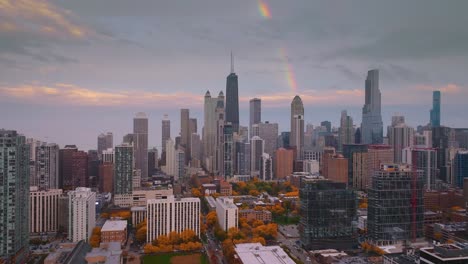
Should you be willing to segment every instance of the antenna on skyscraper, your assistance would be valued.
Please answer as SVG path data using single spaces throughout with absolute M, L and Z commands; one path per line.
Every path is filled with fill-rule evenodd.
M 231 73 L 234 73 L 234 62 L 232 50 L 231 52 Z

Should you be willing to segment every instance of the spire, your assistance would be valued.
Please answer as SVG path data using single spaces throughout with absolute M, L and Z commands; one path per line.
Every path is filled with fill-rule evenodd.
M 234 62 L 232 50 L 231 52 L 231 73 L 234 73 Z

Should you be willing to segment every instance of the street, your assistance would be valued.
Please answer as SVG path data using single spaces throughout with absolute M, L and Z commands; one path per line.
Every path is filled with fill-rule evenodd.
M 290 250 L 291 254 L 297 258 L 301 261 L 306 264 L 308 263 L 312 263 L 309 256 L 307 252 L 301 248 L 299 243 L 295 242 L 299 240 L 299 237 L 293 238 L 286 238 L 281 232 L 285 229 L 281 228 L 280 229 L 280 233 L 279 231 L 277 241 L 282 245 L 286 247 Z M 290 233 L 287 234 L 291 235 Z

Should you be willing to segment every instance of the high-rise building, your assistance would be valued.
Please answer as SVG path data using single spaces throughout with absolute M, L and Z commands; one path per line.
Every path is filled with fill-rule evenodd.
M 430 190 L 434 190 L 436 187 L 436 181 L 438 173 L 437 164 L 437 150 L 433 148 L 426 148 L 408 147 L 402 150 L 402 154 L 403 153 L 401 162 L 405 164 L 409 164 L 413 166 L 413 169 L 420 170 L 423 172 L 423 177 L 425 189 Z
M 267 153 L 263 153 L 261 157 L 260 178 L 260 179 L 264 181 L 268 181 L 273 180 L 274 177 L 273 172 L 273 160 L 271 156 Z
M 190 146 L 191 154 L 191 167 L 199 167 L 201 166 L 200 162 L 202 159 L 202 143 L 200 137 L 200 135 L 195 133 L 192 133 L 191 136 L 191 148 Z
M 260 175 L 260 171 L 262 164 L 261 159 L 262 161 L 262 156 L 264 152 L 264 140 L 257 136 L 255 136 L 251 138 L 250 143 L 251 141 L 250 147 L 251 145 L 251 163 L 250 161 L 251 167 L 251 176 L 258 176 Z
M 364 168 L 366 168 L 367 158 L 367 152 L 368 146 L 361 144 L 343 144 L 343 154 L 344 158 L 348 159 L 348 186 L 352 186 L 356 189 L 363 189 L 363 185 L 361 181 L 362 177 L 364 173 Z
M 226 85 L 226 116 L 225 118 L 226 122 L 230 122 L 232 124 L 234 132 L 238 133 L 239 129 L 239 110 L 238 87 L 238 77 L 234 71 L 234 63 L 232 53 L 231 54 L 231 73 L 227 76 Z
M 100 192 L 111 193 L 113 193 L 114 181 L 114 163 L 104 162 L 103 163 L 99 165 L 99 178 L 100 182 L 99 187 Z
M 466 150 L 459 150 L 456 154 L 454 160 L 454 178 L 458 187 L 463 188 L 464 179 L 468 178 L 468 151 Z
M 254 98 L 249 101 L 250 109 L 249 129 L 250 137 L 248 138 L 251 138 L 253 136 L 251 130 L 252 132 L 252 125 L 255 124 L 259 124 L 261 121 L 261 99 L 257 98 Z
M 162 138 L 161 144 L 162 148 L 162 153 L 165 153 L 166 151 L 166 141 L 171 138 L 171 132 L 170 121 L 167 114 L 165 114 L 163 119 L 162 122 L 162 134 L 161 132 Z
M 410 127 L 403 123 L 399 123 L 394 126 L 389 126 L 387 132 L 388 130 L 387 136 L 389 140 L 389 145 L 393 146 L 394 152 L 394 163 L 402 163 L 402 152 L 404 148 L 411 147 L 414 145 L 414 128 Z
M 382 164 L 379 170 L 375 171 L 372 177 L 372 184 L 369 189 L 368 196 L 368 237 L 373 244 L 380 245 L 390 245 L 412 240 L 423 237 L 424 217 L 423 188 L 423 181 L 422 172 L 413 170 L 410 165 L 386 164 Z
M 216 211 L 218 219 L 219 224 L 222 230 L 226 231 L 226 232 L 231 228 L 238 228 L 238 209 L 236 205 L 234 203 L 233 199 L 232 199 L 225 197 L 220 197 L 216 199 Z
M 34 183 L 38 188 L 42 190 L 53 189 L 57 189 L 59 186 L 59 145 L 52 143 L 43 143 L 36 147 L 35 156 L 36 154 L 35 163 L 35 179 Z
M 113 148 L 109 148 L 109 149 L 103 151 L 102 154 L 102 162 L 105 163 L 114 163 L 114 150 Z
M 168 139 L 166 142 L 166 155 L 165 160 L 166 158 L 165 167 L 165 172 L 167 175 L 174 176 L 176 175 L 176 164 L 175 143 L 172 139 Z
M 365 82 L 365 104 L 362 110 L 362 122 L 361 127 L 362 143 L 367 144 L 383 144 L 383 125 L 381 113 L 381 93 L 379 89 L 379 71 L 376 69 L 369 71 Z
M 30 169 L 29 170 L 30 174 L 30 178 L 29 183 L 30 181 L 30 186 L 36 186 L 37 184 L 37 179 L 35 170 L 36 168 L 36 163 L 35 161 L 36 157 L 36 153 L 35 153 L 38 146 L 41 145 L 41 141 L 33 139 L 34 138 L 28 138 L 26 139 L 26 143 L 29 147 L 30 151 L 30 160 L 29 165 Z
M 0 129 L 0 208 L 0 260 L 5 259 L 7 263 L 25 263 L 29 250 L 29 181 L 30 176 L 29 171 L 30 154 L 29 145 L 27 145 L 25 137 L 12 130 L 8 130 Z
M 304 108 L 303 103 L 300 97 L 296 95 L 293 100 L 291 104 L 291 125 L 289 145 L 290 147 L 294 147 L 296 150 L 296 159 L 302 159 L 302 150 L 304 143 Z
M 155 173 L 157 168 L 158 168 L 158 163 L 159 157 L 157 147 L 156 149 L 155 147 L 149 150 L 148 151 L 148 172 L 149 176 L 151 176 Z
M 133 153 L 134 150 L 132 145 L 124 143 L 115 147 L 115 152 L 114 175 L 114 185 L 113 187 L 114 195 L 128 194 L 132 194 L 133 184 L 134 156 Z
M 330 133 L 331 131 L 331 122 L 329 121 L 322 121 L 321 124 L 321 126 L 326 127 L 326 132 Z
M 180 143 L 184 149 L 185 151 L 185 155 L 186 155 L 185 159 L 187 163 L 190 159 L 190 141 L 191 137 L 190 126 L 190 116 L 189 109 L 181 109 L 181 115 L 180 120 L 181 124 L 180 129 L 181 142 Z
M 223 99 L 217 102 L 216 112 L 217 130 L 215 146 L 215 164 L 214 171 L 220 175 L 224 175 L 224 127 L 227 123 L 232 126 L 232 123 L 226 122 L 225 119 L 224 96 L 221 91 L 218 97 Z
M 224 96 L 221 91 L 217 98 L 212 98 L 208 90 L 204 98 L 204 116 L 203 139 L 203 148 L 204 158 L 203 162 L 205 165 L 208 171 L 213 172 L 215 165 L 216 141 L 218 125 L 216 111 L 219 102 L 224 105 Z
M 61 189 L 68 190 L 72 190 L 72 167 L 73 159 L 72 157 L 73 153 L 77 151 L 77 147 L 74 145 L 65 145 L 65 147 L 59 151 L 59 188 Z
M 355 144 L 361 144 L 362 139 L 361 134 L 361 129 L 358 127 L 355 132 L 354 136 L 354 140 Z
M 432 147 L 437 149 L 437 167 L 440 172 L 440 179 L 446 182 L 449 182 L 450 170 L 449 161 L 450 163 L 449 150 L 450 144 L 454 139 L 454 134 L 452 128 L 442 126 L 432 127 Z
M 281 132 L 281 133 L 278 139 L 278 145 L 279 147 L 288 148 L 290 147 L 290 132 Z
M 59 198 L 62 194 L 62 189 L 53 189 L 41 190 L 35 186 L 30 188 L 29 224 L 29 232 L 35 234 L 50 233 L 54 233 L 58 231 L 59 203 Z
M 335 182 L 339 182 L 347 184 L 349 183 L 348 178 L 348 159 L 343 157 L 343 155 L 339 154 L 332 156 L 328 159 L 328 164 L 327 168 L 328 170 L 327 175 L 327 179 L 328 179 Z
M 141 172 L 142 181 L 146 181 L 148 177 L 148 154 L 147 156 L 148 150 L 148 119 L 145 113 L 138 112 L 133 120 L 134 148 L 134 163 L 135 169 L 139 169 Z
M 198 236 L 200 233 L 200 198 L 176 198 L 172 195 L 168 196 L 164 196 L 160 199 L 148 199 L 146 209 L 147 207 L 147 242 L 150 243 L 162 235 L 167 235 L 173 231 L 179 233 L 185 230 L 193 230 Z
M 284 179 L 288 176 L 293 174 L 294 153 L 291 149 L 280 148 L 276 150 L 275 155 L 275 175 L 276 179 L 281 180 L 279 179 Z
M 178 149 L 176 150 L 175 151 L 175 172 L 174 179 L 177 181 L 183 181 L 187 180 L 185 178 L 186 173 L 185 172 L 185 164 L 186 164 L 185 160 L 185 156 L 186 156 L 183 150 L 179 149 Z
M 72 182 L 71 189 L 75 189 L 77 187 L 89 187 L 89 183 L 88 162 L 88 156 L 87 152 L 83 151 L 76 151 L 72 153 L 72 172 L 71 176 L 72 178 Z
M 89 177 L 88 183 L 88 187 L 98 187 L 99 181 L 98 182 L 99 170 L 99 165 L 101 164 L 101 160 L 97 150 L 88 150 L 87 156 L 88 158 L 88 179 Z
M 439 91 L 433 91 L 433 105 L 431 110 L 430 111 L 430 123 L 431 127 L 439 127 L 441 123 L 441 92 Z
M 196 133 L 194 134 L 198 133 L 198 128 L 197 119 L 195 118 L 190 118 L 189 121 L 189 130 L 190 134 Z
M 107 134 L 102 133 L 98 136 L 97 141 L 97 147 L 98 155 L 100 156 L 104 150 L 111 148 L 113 148 L 113 134 L 110 132 L 105 133 Z
M 354 138 L 355 134 L 353 125 L 353 121 L 352 117 L 348 116 L 346 110 L 343 110 L 341 113 L 340 125 L 339 132 L 339 143 L 338 150 L 341 151 L 343 150 L 343 144 L 353 144 L 354 142 Z
M 78 187 L 76 190 L 68 192 L 69 202 L 68 207 L 69 211 L 68 238 L 73 242 L 77 242 L 81 240 L 89 241 L 92 231 L 95 226 L 96 202 L 96 193 L 92 192 L 90 188 Z
M 263 122 L 265 123 L 259 123 L 257 124 L 259 128 L 259 132 L 258 136 L 264 140 L 264 152 L 269 154 L 272 158 L 274 154 L 274 153 L 278 147 L 278 124 L 276 123 L 270 123 L 267 121 Z
M 236 173 L 239 175 L 250 175 L 251 167 L 251 147 L 250 142 L 244 142 L 240 141 L 242 142 L 236 142 Z
M 402 115 L 399 114 L 392 116 L 391 126 L 394 127 L 400 124 L 405 124 L 405 117 Z
M 300 219 L 299 226 L 300 240 L 303 246 L 307 249 L 325 249 L 334 248 L 338 249 L 351 248 L 355 242 L 353 238 L 353 223 L 356 219 L 357 201 L 356 193 L 352 189 L 347 189 L 345 183 L 339 183 L 321 178 L 302 178 L 300 185 L 299 193 L 300 205 Z
M 369 188 L 371 185 L 372 177 L 375 171 L 379 171 L 381 167 L 381 164 L 394 164 L 394 151 L 392 146 L 386 145 L 369 145 L 368 148 L 366 166 L 367 164 L 367 172 L 364 174 L 363 179 L 365 188 Z
M 234 176 L 235 162 L 235 151 L 234 147 L 235 147 L 233 139 L 233 126 L 228 123 L 224 125 L 224 131 L 223 152 L 224 152 L 223 157 L 223 175 L 226 179 L 230 178 Z

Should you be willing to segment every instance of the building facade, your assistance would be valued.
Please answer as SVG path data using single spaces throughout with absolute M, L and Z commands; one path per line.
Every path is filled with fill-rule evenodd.
M 200 233 L 200 198 L 176 198 L 173 196 L 167 196 L 169 197 L 158 199 L 150 199 L 147 203 L 147 242 L 150 243 L 161 235 L 167 235 L 173 231 L 179 233 L 185 230 L 193 230 L 198 236 Z
M 220 227 L 226 232 L 231 228 L 238 228 L 238 209 L 236 205 L 234 204 L 233 199 L 232 199 L 225 197 L 220 197 L 216 199 L 216 211 Z
M 238 133 L 239 129 L 239 109 L 238 86 L 238 77 L 234 71 L 234 64 L 232 54 L 231 55 L 231 71 L 226 80 L 226 116 L 225 118 L 226 122 L 230 122 L 232 124 L 234 132 Z
M 29 227 L 29 232 L 34 234 L 49 233 L 54 233 L 58 231 L 59 227 L 58 223 L 59 213 L 59 199 L 62 194 L 62 189 L 54 189 L 42 190 L 35 186 L 30 188 Z
M 89 241 L 92 231 L 95 226 L 96 216 L 95 218 L 96 211 L 95 207 L 96 199 L 96 193 L 92 192 L 90 188 L 78 187 L 76 190 L 68 192 L 69 201 L 68 210 L 69 219 L 68 230 L 68 238 L 73 242 L 77 242 L 81 240 Z
M 375 171 L 372 178 L 372 184 L 368 191 L 368 236 L 372 244 L 380 245 L 390 245 L 412 240 L 423 237 L 424 212 L 423 193 L 423 178 L 422 171 L 413 170 L 410 165 L 396 164 L 382 164 L 379 170 Z
M 133 186 L 133 181 L 134 159 L 133 153 L 134 149 L 132 145 L 124 143 L 115 147 L 115 153 L 114 176 L 113 187 L 114 195 L 125 194 L 131 194 Z
M 275 155 L 275 165 L 274 163 L 275 171 L 275 175 L 276 179 L 285 179 L 285 178 L 293 173 L 294 154 L 293 150 L 282 148 L 280 148 L 276 150 Z
M 141 176 L 143 181 L 146 181 L 148 177 L 148 154 L 147 156 L 148 150 L 148 119 L 145 113 L 140 112 L 136 114 L 133 120 L 133 134 L 134 146 L 134 164 L 135 168 L 141 170 Z
M 252 133 L 252 125 L 261 123 L 261 99 L 257 98 L 254 98 L 249 101 L 250 110 L 249 108 L 250 113 L 249 126 L 249 139 L 253 136 Z
M 346 184 L 334 182 L 324 179 L 312 178 L 308 179 L 304 178 L 301 180 L 299 192 L 300 204 L 300 214 L 301 216 L 299 226 L 300 240 L 303 246 L 308 249 L 348 248 L 354 244 L 352 222 L 356 220 L 357 200 L 356 193 L 352 190 L 346 188 Z
M 363 144 L 383 144 L 383 125 L 381 113 L 381 93 L 379 87 L 379 72 L 376 68 L 372 70 L 368 71 L 367 77 L 365 83 L 365 103 L 362 110 L 361 138 Z
M 25 137 L 12 130 L 6 130 L 0 129 L 0 188 L 2 191 L 0 193 L 0 258 L 12 263 L 25 263 L 29 250 L 29 183 L 30 175 L 29 171 L 30 153 L 29 147 L 26 143 Z
M 52 143 L 44 143 L 36 147 L 35 156 L 36 154 L 35 163 L 35 186 L 37 186 L 41 189 L 47 190 L 48 189 L 57 189 L 59 185 L 59 145 Z

